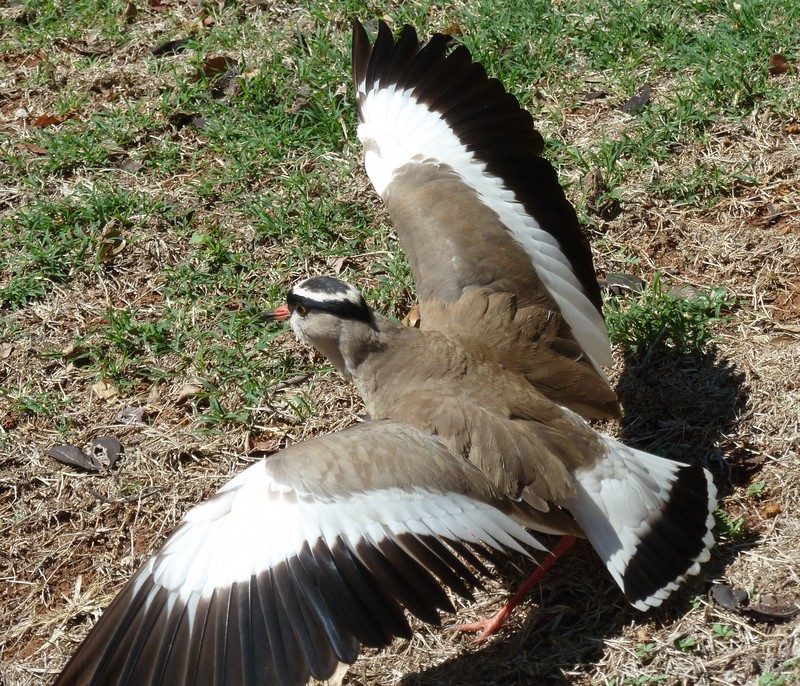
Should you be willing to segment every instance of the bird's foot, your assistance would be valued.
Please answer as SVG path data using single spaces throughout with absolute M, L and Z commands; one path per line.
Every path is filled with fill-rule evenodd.
M 559 541 L 555 547 L 541 564 L 522 585 L 518 591 L 506 602 L 502 609 L 492 616 L 477 622 L 453 626 L 452 631 L 463 632 L 481 631 L 482 632 L 471 640 L 477 643 L 482 642 L 497 631 L 505 622 L 512 611 L 523 599 L 553 565 L 574 543 L 576 538 L 570 535 L 564 535 Z
M 503 625 L 513 609 L 514 605 L 509 601 L 503 608 L 492 616 L 478 622 L 461 624 L 451 627 L 451 630 L 462 633 L 469 632 L 481 632 L 476 636 L 469 639 L 475 643 L 480 643 L 486 640 L 498 630 Z

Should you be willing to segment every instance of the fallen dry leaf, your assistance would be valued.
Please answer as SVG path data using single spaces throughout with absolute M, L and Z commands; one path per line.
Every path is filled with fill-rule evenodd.
M 326 260 L 326 266 L 331 270 L 337 275 L 341 274 L 345 267 L 346 266 L 347 258 L 346 256 L 341 255 L 339 256 L 329 256 Z
M 123 251 L 127 244 L 121 234 L 121 230 L 118 221 L 113 220 L 106 228 L 99 242 L 99 246 L 97 252 L 97 261 L 100 263 L 105 263 L 112 260 Z
M 582 91 L 577 94 L 580 101 L 585 102 L 589 102 L 594 100 L 606 98 L 609 94 L 605 91 L 599 90 L 593 90 L 591 91 Z
M 151 54 L 155 57 L 160 57 L 174 55 L 187 49 L 190 42 L 190 38 L 183 38 L 165 42 L 152 49 Z
M 792 63 L 779 53 L 775 53 L 769 58 L 768 69 L 771 76 L 775 76 L 787 73 L 792 70 Z
M 760 513 L 763 518 L 767 519 L 772 518 L 776 516 L 782 512 L 782 504 L 775 502 L 765 504 L 760 510 Z
M 220 56 L 216 57 L 211 57 L 205 60 L 200 71 L 206 78 L 212 78 L 228 71 L 236 70 L 238 67 L 238 62 L 233 58 L 226 56 Z
M 111 381 L 104 379 L 92 385 L 91 388 L 98 397 L 103 400 L 108 400 L 117 396 L 117 390 L 115 384 Z
M 747 611 L 753 614 L 759 615 L 763 619 L 767 619 L 780 620 L 792 617 L 800 613 L 800 602 L 796 597 L 792 598 L 780 597 L 770 594 L 760 594 L 757 601 L 752 603 L 748 606 Z
M 64 122 L 68 117 L 64 117 L 55 115 L 41 115 L 35 119 L 32 125 L 38 128 L 44 128 L 50 126 L 59 124 Z
M 304 383 L 306 381 L 311 378 L 311 374 L 300 374 L 291 377 L 277 384 L 272 388 L 273 392 L 276 392 L 289 387 Z
M 169 117 L 169 123 L 179 130 L 187 126 L 191 126 L 200 129 L 204 129 L 207 125 L 203 117 L 197 114 L 180 112 L 176 112 Z
M 75 446 L 66 444 L 55 446 L 47 450 L 46 454 L 51 457 L 64 464 L 79 467 L 88 471 L 96 472 L 100 471 L 101 464 L 92 456 L 87 454 L 82 450 Z
M 307 104 L 308 100 L 302 96 L 297 98 L 296 98 L 293 104 L 285 110 L 286 113 L 292 115 L 298 114 L 303 108 Z
M 757 601 L 751 601 L 748 592 L 742 589 L 734 589 L 726 584 L 714 584 L 711 589 L 709 595 L 715 603 L 728 610 L 757 616 L 759 619 L 780 620 L 786 619 L 800 613 L 800 603 L 795 597 L 783 598 L 768 594 L 759 594 Z
M 711 588 L 709 594 L 712 600 L 717 604 L 728 610 L 738 610 L 744 607 L 748 604 L 749 598 L 747 591 L 740 589 L 734 589 L 726 584 L 714 584 Z
M 800 325 L 784 324 L 779 323 L 775 327 L 776 330 L 785 331 L 789 333 L 800 334 Z M 788 340 L 793 340 L 792 338 Z
M 187 399 L 200 393 L 203 389 L 201 386 L 193 384 L 185 384 L 179 391 L 177 395 L 176 402 L 179 403 L 186 401 Z
M 136 19 L 138 12 L 135 2 L 128 2 L 125 9 L 123 13 L 123 17 L 127 23 L 131 23 Z
M 211 94 L 216 100 L 228 96 L 233 96 L 242 90 L 239 80 L 238 62 L 233 58 L 226 56 L 219 56 L 207 59 L 198 73 L 198 78 L 204 77 L 211 82 L 210 89 Z
M 629 114 L 637 114 L 643 110 L 650 100 L 650 84 L 644 84 L 639 93 L 627 100 L 621 107 L 622 111 Z
M 78 341 L 73 341 L 63 348 L 60 352 L 63 357 L 71 357 L 84 352 L 84 348 L 80 344 Z
M 148 393 L 147 401 L 146 402 L 148 406 L 155 407 L 159 406 L 161 403 L 161 393 L 160 388 L 158 383 L 154 383 L 151 387 Z
M 409 311 L 402 321 L 403 325 L 410 328 L 419 328 L 421 321 L 421 317 L 419 307 L 415 304 Z
M 110 41 L 103 38 L 97 34 L 91 33 L 84 38 L 86 39 L 81 39 L 71 45 L 71 49 L 81 55 L 93 57 L 109 55 L 114 49 L 113 45 Z
M 118 411 L 115 418 L 117 422 L 131 424 L 144 423 L 145 411 L 144 407 L 125 406 Z
M 27 142 L 16 142 L 15 147 L 19 149 L 24 149 L 36 154 L 46 154 L 49 152 L 47 148 L 44 148 L 35 144 Z
M 92 439 L 91 444 L 92 456 L 94 460 L 99 462 L 101 457 L 104 458 L 109 468 L 113 467 L 123 452 L 123 447 L 117 438 L 113 436 L 108 435 Z
M 210 88 L 210 92 L 213 98 L 220 99 L 227 97 L 233 97 L 241 93 L 242 89 L 238 71 L 227 71 L 214 79 Z
M 138 173 L 146 169 L 146 165 L 145 165 L 138 161 L 134 160 L 127 156 L 124 156 L 117 164 L 118 168 L 124 171 L 131 173 Z
M 453 21 L 448 27 L 441 31 L 441 34 L 454 37 L 463 35 L 463 32 L 459 24 Z

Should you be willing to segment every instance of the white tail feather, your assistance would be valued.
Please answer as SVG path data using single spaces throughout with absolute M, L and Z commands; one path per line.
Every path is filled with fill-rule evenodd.
M 713 543 L 713 513 L 716 506 L 716 489 L 707 470 L 676 462 L 628 447 L 609 437 L 602 436 L 609 450 L 606 458 L 594 463 L 591 468 L 576 471 L 576 496 L 559 503 L 571 512 L 616 581 L 637 609 L 643 610 L 660 605 L 687 577 L 699 572 L 700 564 L 709 559 L 709 550 Z

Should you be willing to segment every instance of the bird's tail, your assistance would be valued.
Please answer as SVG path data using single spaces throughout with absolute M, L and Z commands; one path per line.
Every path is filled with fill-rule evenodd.
M 632 605 L 641 610 L 659 606 L 687 577 L 698 573 L 702 563 L 708 560 L 713 540 L 714 511 L 716 507 L 716 490 L 710 473 L 700 466 L 676 462 L 628 447 L 604 435 L 608 455 L 588 468 L 576 471 L 576 495 L 560 504 L 570 511 Z

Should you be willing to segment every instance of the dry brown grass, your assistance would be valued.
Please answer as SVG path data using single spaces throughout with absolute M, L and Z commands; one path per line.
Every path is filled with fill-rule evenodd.
M 587 544 L 577 545 L 501 633 L 479 647 L 452 632 L 416 624 L 414 638 L 362 656 L 344 677 L 344 684 L 470 685 L 644 683 L 648 677 L 665 684 L 756 684 L 768 672 L 787 674 L 783 683 L 800 683 L 800 666 L 781 667 L 800 655 L 800 616 L 779 619 L 725 610 L 704 596 L 712 581 L 724 582 L 786 607 L 800 606 L 800 251 L 800 136 L 787 133 L 787 121 L 757 116 L 742 130 L 715 131 L 716 145 L 685 150 L 669 164 L 688 169 L 711 157 L 751 163 L 762 184 L 740 187 L 711 209 L 672 206 L 668 200 L 652 198 L 634 182 L 625 188 L 623 212 L 601 223 L 598 236 L 640 258 L 645 279 L 660 269 L 674 281 L 697 286 L 726 285 L 745 301 L 732 321 L 718 325 L 716 343 L 708 353 L 658 359 L 641 370 L 618 355 L 613 375 L 627 412 L 622 427 L 607 427 L 642 446 L 667 445 L 674 455 L 709 461 L 716 472 L 725 511 L 746 522 L 742 538 L 721 540 L 703 574 L 663 608 L 643 616 L 626 605 Z M 59 391 L 76 399 L 65 411 L 69 442 L 84 447 L 94 435 L 115 434 L 125 446 L 124 469 L 98 478 L 55 463 L 44 451 L 66 439 L 49 417 L 20 411 L 0 397 L 0 683 L 6 686 L 33 686 L 50 682 L 95 619 L 142 560 L 188 510 L 252 460 L 246 453 L 256 438 L 276 449 L 310 435 L 347 426 L 362 410 L 350 387 L 333 375 L 320 374 L 275 392 L 272 406 L 256 413 L 253 426 L 211 435 L 201 433 L 179 391 L 192 377 L 178 374 L 155 389 L 103 401 L 91 390 L 92 380 L 66 358 L 41 354 L 65 349 L 110 302 L 155 306 L 160 264 L 178 262 L 186 247 L 152 223 L 143 225 L 136 249 L 124 253 L 114 273 L 82 275 L 29 307 L 0 313 L 17 323 L 22 334 L 0 345 L 0 386 Z M 109 93 L 156 108 L 165 77 L 148 74 L 131 54 L 108 54 L 103 73 L 70 70 L 69 60 L 58 60 L 52 79 L 65 79 L 76 89 L 97 85 L 97 95 L 84 106 L 82 118 L 114 105 Z M 625 126 L 626 117 L 600 101 L 564 115 L 567 140 L 577 146 Z M 2 104 L 6 136 L 24 141 L 31 114 L 50 111 L 53 95 L 46 87 L 34 92 L 10 87 Z M 456 621 L 465 623 L 495 610 L 525 572 L 509 566 L 502 581 L 490 581 L 473 606 L 461 608 Z M 192 17 L 144 16 L 130 29 L 140 33 L 140 45 L 150 47 Z M 142 176 L 120 177 L 145 192 L 167 194 L 182 208 L 198 204 L 180 175 L 151 190 Z M 313 398 L 318 413 L 305 424 L 294 423 L 282 402 L 300 391 Z M 250 229 L 218 207 L 198 210 L 197 223 L 221 221 L 246 244 Z M 31 201 L 31 189 L 11 186 L 0 190 L 0 211 L 7 214 Z M 337 183 L 376 206 L 362 172 L 351 178 L 345 164 Z M 78 173 L 49 183 L 45 192 L 61 198 L 92 179 Z M 30 67 L 29 55 L 10 53 L 5 62 L 9 82 L 22 81 Z M 116 418 L 122 406 L 148 404 L 148 422 L 129 425 Z M 599 250 L 596 256 L 601 273 L 630 269 L 614 252 Z M 281 278 L 286 283 L 299 273 L 326 271 L 325 259 L 312 257 Z M 284 334 L 274 354 L 310 355 Z M 272 3 L 271 23 L 290 23 L 289 8 Z M 197 141 L 186 128 L 180 140 L 187 155 Z M 763 499 L 746 494 L 748 485 L 764 481 Z M 352 265 L 366 270 L 376 256 L 362 255 Z M 376 238 L 375 252 L 387 249 L 387 236 Z M 695 646 L 681 650 L 677 641 L 692 637 Z M 730 626 L 729 636 L 714 632 L 714 624 Z M 355 147 L 347 149 L 345 163 L 361 154 Z

